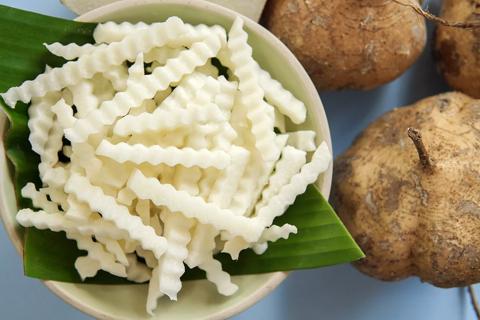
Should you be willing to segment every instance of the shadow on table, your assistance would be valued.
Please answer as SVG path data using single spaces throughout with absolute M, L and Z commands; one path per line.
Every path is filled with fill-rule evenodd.
M 382 319 L 396 320 L 405 319 L 413 320 L 420 319 L 466 319 L 467 311 L 469 307 L 468 300 L 463 289 L 441 289 L 422 283 L 416 277 L 396 282 L 382 282 L 363 275 L 349 265 L 310 270 L 293 272 L 283 285 L 279 288 L 281 297 L 277 303 L 281 310 L 276 313 L 281 315 L 281 319 L 349 319 L 361 320 Z

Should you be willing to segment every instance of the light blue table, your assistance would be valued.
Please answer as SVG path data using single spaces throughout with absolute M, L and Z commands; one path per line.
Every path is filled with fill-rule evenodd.
M 427 284 L 420 283 L 418 279 L 410 279 L 394 283 L 385 283 L 366 277 L 347 264 L 323 269 L 294 272 L 271 294 L 253 307 L 234 318 L 238 320 L 257 319 L 279 319 L 373 320 L 382 319 L 397 320 L 404 319 L 415 320 L 434 319 L 439 320 L 474 319 L 466 289 L 439 289 Z M 395 107 L 411 103 L 421 98 L 448 90 L 438 75 L 432 62 L 430 47 L 427 45 L 427 49 L 417 64 L 399 79 L 374 91 L 364 92 L 355 92 L 347 91 L 321 94 L 325 105 L 331 128 L 335 154 L 338 154 L 348 147 L 354 137 L 370 122 L 385 111 Z M 11 320 L 36 319 L 65 320 L 91 319 L 60 300 L 38 281 L 23 276 L 21 260 L 15 251 L 4 230 L 0 226 L 0 319 Z M 75 15 L 66 9 L 56 0 L 1 0 L 0 3 L 46 14 L 72 19 Z M 437 11 L 438 7 L 434 1 L 432 10 Z

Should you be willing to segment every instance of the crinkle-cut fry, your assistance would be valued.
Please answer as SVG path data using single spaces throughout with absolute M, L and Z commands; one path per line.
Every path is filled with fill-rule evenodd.
M 316 135 L 315 131 L 307 130 L 303 130 L 301 131 L 291 132 L 287 133 L 288 135 L 288 139 L 287 144 L 292 146 L 298 149 L 308 152 L 314 151 L 316 150 L 315 139 Z
M 151 251 L 143 250 L 141 247 L 137 247 L 135 250 L 136 254 L 140 257 L 144 259 L 146 264 L 148 267 L 153 269 L 154 268 L 158 265 L 158 261 L 155 257 Z
M 114 189 L 113 195 L 117 195 L 117 190 L 123 188 L 127 182 L 133 168 L 133 165 L 129 164 L 121 164 L 112 159 L 106 158 L 102 158 L 102 168 L 98 174 L 90 179 L 94 184 L 102 185 L 107 186 Z
M 41 188 L 39 191 L 49 196 L 52 202 L 59 204 L 62 207 L 63 211 L 69 210 L 69 206 L 67 202 L 67 195 L 64 191 L 63 189 L 63 185 L 60 187 L 49 186 L 47 187 Z
M 43 43 L 49 52 L 56 56 L 64 58 L 66 60 L 74 60 L 84 55 L 89 54 L 97 48 L 100 47 L 106 47 L 105 44 L 96 45 L 88 43 L 81 45 L 74 43 L 70 43 L 66 45 L 57 42 L 49 44 Z
M 244 173 L 239 182 L 237 191 L 235 193 L 231 201 L 230 210 L 236 215 L 242 216 L 246 214 L 247 209 L 250 205 L 253 200 L 254 195 L 254 191 L 257 185 L 257 178 L 261 175 L 262 169 L 262 162 L 258 159 L 259 155 L 253 150 L 251 150 L 251 154 L 250 161 L 245 170 Z
M 165 99 L 160 106 L 151 113 L 145 113 L 138 115 L 128 115 L 118 121 L 113 128 L 116 135 L 125 136 L 134 133 L 139 134 L 148 131 L 175 130 L 176 128 L 189 126 L 196 122 L 200 123 L 225 121 L 226 119 L 224 115 L 217 105 L 211 103 L 219 90 L 219 85 L 217 81 L 209 76 L 205 78 L 197 76 L 189 77 L 180 83 L 179 87 L 174 90 L 170 98 Z M 201 88 L 197 93 L 193 90 Z
M 152 74 L 145 76 L 140 80 L 127 84 L 127 91 L 117 93 L 113 99 L 105 102 L 97 109 L 90 113 L 88 117 L 77 121 L 74 127 L 65 131 L 66 137 L 73 142 L 81 142 L 86 140 L 90 134 L 97 132 L 104 126 L 112 124 L 117 118 L 126 115 L 132 106 L 139 106 L 143 100 L 153 98 L 157 91 L 165 90 L 172 82 L 179 81 L 186 74 L 192 73 L 197 66 L 204 64 L 206 60 L 213 56 L 218 52 L 220 45 L 219 39 L 215 36 L 211 36 L 206 38 L 203 42 L 198 42 L 192 45 L 190 49 L 182 51 L 178 56 L 167 61 L 166 65 L 155 69 Z
M 104 220 L 88 221 L 74 221 L 61 213 L 48 213 L 42 210 L 36 212 L 30 209 L 21 209 L 18 213 L 16 217 L 17 222 L 24 227 L 34 227 L 42 230 L 49 229 L 55 232 L 64 231 L 69 231 L 88 236 L 94 235 L 103 236 L 108 238 L 117 240 L 129 238 L 127 233 L 119 229 L 112 223 Z
M 255 204 L 255 210 L 257 211 L 266 204 L 271 197 L 278 193 L 281 187 L 287 184 L 293 176 L 299 172 L 302 167 L 306 162 L 306 152 L 294 148 L 290 146 L 288 146 L 283 149 L 281 159 L 276 164 L 274 173 L 269 178 L 268 185 L 263 189 L 261 199 Z
M 45 162 L 41 162 L 38 166 L 40 179 L 44 185 L 48 185 L 54 187 L 59 187 L 63 186 L 68 178 L 69 173 L 64 164 L 58 163 L 54 166 L 50 165 Z
M 153 266 L 152 278 L 149 284 L 149 287 L 147 299 L 147 312 L 152 313 L 157 305 L 157 301 L 160 297 L 164 295 L 160 287 L 160 279 L 162 275 L 162 272 L 165 272 L 165 269 L 157 263 L 157 264 Z M 166 167 L 162 175 L 163 180 L 167 183 L 172 184 L 175 176 L 176 171 L 176 167 Z M 163 214 L 162 219 L 163 221 L 167 220 L 166 214 L 172 214 L 167 208 L 162 208 L 160 212 L 156 217 L 159 218 Z M 190 223 L 188 219 L 187 221 L 181 221 L 180 226 Z M 190 235 L 180 235 L 181 238 L 190 237 Z M 181 217 L 179 215 L 178 219 L 187 219 L 189 218 Z M 169 227 L 170 231 L 174 231 L 176 230 Z M 162 233 L 164 230 L 162 226 Z M 146 259 L 146 260 L 148 264 L 148 260 Z M 159 221 L 160 224 L 160 218 Z
M 226 241 L 222 250 L 222 252 L 227 253 L 230 255 L 232 260 L 238 260 L 238 259 L 240 252 L 250 247 L 250 243 L 245 240 L 244 238 L 237 236 L 233 237 L 233 238 Z
M 200 236 L 207 236 L 201 230 L 205 228 L 209 230 L 213 229 L 213 235 L 210 237 L 213 239 L 216 232 L 214 228 L 208 225 L 198 224 L 197 225 L 192 233 L 192 238 L 189 245 L 188 252 L 188 256 L 185 262 L 192 268 L 199 263 L 193 264 L 191 262 L 192 257 L 195 256 L 196 258 L 205 256 L 203 255 L 208 253 L 208 246 L 202 247 L 206 240 L 198 237 Z M 191 147 L 200 149 L 207 148 L 210 146 L 207 136 L 212 132 L 214 126 L 206 124 L 208 125 L 196 125 L 194 131 L 187 139 L 186 144 Z M 201 191 L 206 192 L 204 182 L 202 179 L 202 172 L 198 171 L 195 177 L 197 185 L 193 186 L 186 183 L 181 180 L 183 172 L 180 167 L 177 171 L 174 180 L 174 186 L 180 190 L 184 190 L 194 196 L 199 195 Z M 199 254 L 201 249 L 205 250 Z M 204 190 L 200 190 L 202 186 Z
M 109 22 L 101 23 L 97 25 L 94 31 L 93 36 L 96 43 L 108 43 L 117 42 L 123 40 L 126 36 L 130 35 L 139 30 L 145 30 L 150 26 L 144 22 L 140 22 L 135 24 L 128 22 L 117 23 L 110 21 Z
M 241 236 L 250 241 L 256 241 L 259 237 L 263 228 L 259 224 L 253 223 L 253 219 L 241 216 L 237 216 L 228 210 L 219 208 L 215 205 L 207 202 L 200 197 L 196 196 L 190 196 L 187 192 L 176 190 L 173 186 L 160 183 L 157 179 L 145 177 L 140 171 L 136 170 L 132 175 L 128 183 L 129 188 L 141 199 L 150 199 L 158 206 L 163 205 L 173 212 L 182 212 L 184 216 L 191 218 L 195 218 L 201 223 L 210 224 L 219 230 L 227 230 L 233 235 Z
M 53 124 L 50 130 L 43 154 L 40 156 L 41 162 L 46 164 L 52 168 L 59 160 L 58 156 L 58 152 L 61 151 L 63 144 L 62 137 L 63 139 L 63 130 L 58 121 L 53 123 Z
M 184 76 L 183 76 L 178 85 L 172 92 L 172 94 L 159 105 L 159 108 L 170 110 L 173 110 L 179 108 L 184 108 L 190 101 L 196 97 L 197 92 L 201 91 L 206 85 L 208 77 L 200 73 L 196 72 L 193 72 Z
M 266 162 L 262 160 L 258 150 L 253 147 L 250 151 L 250 161 L 245 170 L 244 174 L 239 183 L 238 188 L 233 197 L 231 202 L 230 209 L 237 215 L 247 215 L 254 204 L 254 200 L 258 197 L 261 191 L 260 186 L 262 186 L 268 181 L 268 177 L 267 173 L 272 170 L 276 160 Z M 280 155 L 280 151 L 286 141 L 286 137 L 278 136 L 277 135 L 275 143 L 278 151 L 276 158 Z M 246 135 L 245 145 L 249 146 L 252 144 Z
M 202 174 L 201 170 L 196 167 L 187 168 L 183 166 L 179 166 L 176 170 L 175 174 L 173 178 L 173 184 L 177 189 L 185 191 L 192 195 L 199 195 L 199 188 L 198 183 L 201 178 Z
M 275 108 L 274 115 L 274 128 L 277 128 L 281 133 L 285 133 L 286 131 L 286 127 L 285 116 L 282 114 L 276 109 Z
M 163 296 L 163 294 L 160 290 L 159 286 L 160 270 L 158 264 L 152 271 L 151 278 L 148 284 L 148 290 L 146 306 L 146 311 L 149 315 L 153 316 L 154 315 L 154 311 L 157 307 L 158 303 L 158 299 Z
M 140 30 L 144 30 L 149 28 L 156 27 L 159 23 L 148 24 L 141 22 L 134 24 L 127 22 L 123 22 L 119 24 L 114 22 L 105 22 L 107 23 L 98 24 L 93 34 L 94 40 L 98 43 L 109 43 L 121 41 L 126 37 L 130 35 L 135 34 Z M 168 44 L 171 47 L 177 47 L 190 46 L 192 43 L 200 41 L 212 33 L 217 35 L 221 39 L 223 44 L 226 42 L 226 34 L 224 28 L 218 25 L 208 26 L 202 24 L 194 26 L 189 24 L 185 24 L 186 32 L 178 37 L 175 41 Z M 148 50 L 143 51 L 147 52 Z
M 142 51 L 141 53 L 139 53 L 135 59 L 134 63 L 128 68 L 128 71 L 129 77 L 127 81 L 127 88 L 128 86 L 128 80 L 141 80 L 141 78 L 145 75 L 144 62 L 144 55 Z
M 88 256 L 81 256 L 76 259 L 74 266 L 83 281 L 88 278 L 93 277 L 96 275 L 101 268 L 100 263 L 96 260 Z
M 275 111 L 274 107 L 267 102 L 266 101 L 262 101 L 262 107 L 270 120 L 269 125 L 271 125 L 273 129 L 274 128 L 275 122 Z
M 73 115 L 73 110 L 71 105 L 67 104 L 63 98 L 51 107 L 51 111 L 56 115 L 56 121 L 58 121 L 60 125 L 63 129 L 67 128 L 71 128 L 77 120 Z
M 110 81 L 111 84 L 114 90 L 119 91 L 125 91 L 127 87 L 128 72 L 128 68 L 122 63 L 123 64 L 111 66 L 110 68 L 106 70 L 102 73 L 103 77 Z
M 225 296 L 230 296 L 234 294 L 238 290 L 238 286 L 232 283 L 230 275 L 226 272 L 222 270 L 222 266 L 220 262 L 212 257 L 210 255 L 206 260 L 199 265 L 200 269 L 205 271 L 206 273 L 207 280 L 215 284 L 219 293 Z
M 180 48 L 174 48 L 165 46 L 163 47 L 156 47 L 145 53 L 144 57 L 146 63 L 150 63 L 155 62 L 159 64 L 160 65 L 164 65 L 167 61 L 169 59 L 175 57 L 180 53 L 182 49 Z
M 46 193 L 41 191 L 37 191 L 35 185 L 30 182 L 25 185 L 21 190 L 22 197 L 31 199 L 34 206 L 47 212 L 52 213 L 56 213 L 60 212 L 58 206 L 59 204 L 48 200 Z
M 280 227 L 276 225 L 273 225 L 265 230 L 262 235 L 259 241 L 251 245 L 254 252 L 259 255 L 263 254 L 268 248 L 268 241 L 274 242 L 282 238 L 287 240 L 291 234 L 297 234 L 297 228 L 294 226 L 289 224 L 285 224 Z
M 212 256 L 214 250 L 216 245 L 215 242 L 215 238 L 218 232 L 213 226 L 206 224 L 198 224 L 195 228 L 192 233 L 192 238 L 189 245 L 189 254 L 185 261 L 189 268 L 194 268 L 205 262 L 207 258 Z
M 159 279 L 159 286 L 160 292 L 167 295 L 172 300 L 177 300 L 177 295 L 182 286 L 180 278 L 185 271 L 185 267 L 183 261 L 187 258 L 188 254 L 187 246 L 190 241 L 190 229 L 194 223 L 193 219 L 188 219 L 177 213 L 164 212 L 161 216 L 164 223 L 164 235 L 168 241 L 169 245 L 165 254 L 159 262 L 159 268 L 160 272 Z
M 220 85 L 220 91 L 215 97 L 214 101 L 217 106 L 224 112 L 228 119 L 230 119 L 231 112 L 234 104 L 237 90 L 238 86 L 238 82 L 231 82 L 226 80 L 224 76 L 218 77 L 218 81 Z
M 201 90 L 198 90 L 195 94 L 195 102 L 202 104 L 205 103 L 214 101 L 215 97 L 220 91 L 220 85 L 219 81 L 212 77 L 208 76 L 205 80 L 205 84 L 203 85 Z
M 218 123 L 208 123 L 206 124 L 195 124 L 191 129 L 187 138 L 186 146 L 191 147 L 196 150 L 207 149 L 213 149 L 213 145 L 212 145 L 210 137 L 214 134 L 218 133 Z
M 258 255 L 261 255 L 265 253 L 268 248 L 268 243 L 266 242 L 262 242 L 264 243 L 259 243 L 255 244 L 252 246 L 252 250 Z
M 228 46 L 223 46 L 219 51 L 216 57 L 220 62 L 223 66 L 227 68 L 227 72 L 228 78 L 229 79 L 233 78 L 230 76 L 234 75 L 232 70 L 236 69 L 235 68 L 235 66 L 233 63 L 231 59 L 232 52 Z M 228 74 L 228 71 L 232 73 Z
M 86 204 L 77 200 L 76 197 L 71 194 L 69 194 L 67 198 L 68 206 L 69 204 L 69 209 L 65 212 L 65 216 L 75 221 L 81 220 L 83 221 L 87 221 L 90 217 L 93 212 L 92 211 L 87 204 Z
M 254 138 L 252 135 L 249 122 L 246 116 L 246 112 L 245 108 L 241 107 L 238 102 L 240 94 L 238 92 L 235 101 L 231 114 L 230 119 L 230 123 L 237 133 L 237 137 L 234 142 L 236 144 L 246 146 L 250 148 L 254 148 L 255 146 Z
M 205 92 L 211 92 L 211 95 L 207 95 L 203 98 L 206 100 L 212 99 L 213 94 L 214 95 L 213 100 L 215 103 L 222 111 L 226 119 L 230 120 L 231 114 L 235 99 L 236 89 L 236 84 L 231 84 L 222 76 L 215 81 L 210 77 L 207 78 L 207 84 L 205 87 L 210 86 L 210 89 Z M 210 143 L 212 149 L 228 150 L 232 144 L 232 142 L 238 137 L 237 133 L 230 123 L 228 122 L 217 123 L 211 125 L 211 132 L 205 133 Z M 197 130 L 201 130 L 210 129 L 208 125 L 197 127 Z M 202 99 L 201 95 L 197 95 L 197 99 Z M 216 91 L 216 95 L 212 93 Z
M 102 161 L 98 159 L 95 155 L 95 150 L 91 144 L 87 143 L 72 143 L 72 149 L 71 162 L 76 164 L 85 170 L 87 177 L 91 178 L 96 176 L 100 171 L 102 167 Z
M 125 277 L 126 275 L 124 267 L 119 264 L 115 263 L 115 259 L 109 256 L 103 249 L 101 245 L 92 241 L 91 236 L 93 234 L 98 235 L 104 233 L 114 235 L 120 235 L 119 230 L 114 230 L 105 223 L 95 223 L 89 222 L 82 225 L 74 222 L 59 213 L 47 213 L 43 211 L 35 212 L 30 209 L 21 209 L 16 216 L 17 222 L 24 227 L 30 227 L 34 226 L 38 229 L 49 229 L 55 232 L 65 231 L 69 239 L 76 240 L 78 248 L 88 252 L 88 256 L 98 261 L 102 269 L 118 276 Z
M 271 225 L 275 217 L 282 215 L 288 207 L 294 202 L 296 197 L 301 194 L 304 193 L 308 185 L 313 183 L 317 180 L 319 175 L 329 167 L 332 157 L 330 152 L 326 143 L 322 141 L 322 143 L 313 154 L 311 161 L 303 166 L 300 172 L 293 176 L 288 184 L 283 186 L 279 191 L 278 194 L 270 198 L 266 205 L 259 210 L 256 214 L 255 220 L 263 226 L 267 226 Z
M 198 266 L 200 259 L 202 259 L 206 256 L 211 255 L 214 247 L 214 238 L 217 232 L 214 228 L 209 225 L 198 224 L 192 233 L 192 238 L 189 244 L 188 251 L 188 256 L 185 261 L 190 268 Z M 180 167 L 177 171 L 172 184 L 178 189 L 187 191 L 191 195 L 196 196 L 200 194 L 200 190 L 202 173 L 199 169 L 196 173 L 194 179 L 188 179 L 187 172 Z M 209 134 L 215 131 L 215 125 L 196 125 L 193 132 L 188 138 L 185 144 L 196 149 L 208 148 L 211 144 L 208 138 Z M 208 192 L 203 184 L 204 193 Z M 207 243 L 211 243 L 211 249 L 209 245 L 202 246 Z M 209 231 L 207 232 L 201 231 L 205 229 Z
M 161 131 L 174 130 L 187 127 L 197 123 L 221 122 L 225 122 L 226 119 L 224 115 L 216 105 L 212 103 L 200 104 L 195 101 L 188 104 L 186 108 L 181 109 L 167 110 L 159 108 L 155 109 L 152 113 L 143 113 L 136 115 L 130 114 L 117 121 L 114 127 L 114 134 L 121 136 L 126 136 L 132 134 L 139 134 L 150 131 L 155 132 Z
M 142 263 L 139 262 L 134 254 L 129 254 L 127 255 L 128 265 L 126 269 L 127 275 L 127 279 L 134 282 L 139 283 L 143 283 L 148 281 L 151 277 L 151 270 L 146 266 Z
M 259 81 L 252 55 L 252 49 L 247 42 L 248 35 L 243 29 L 243 20 L 238 16 L 230 29 L 227 45 L 231 52 L 230 59 L 234 67 L 233 71 L 239 80 L 239 89 L 242 94 L 240 98 L 242 107 L 247 109 L 247 117 L 251 123 L 251 130 L 255 138 L 255 145 L 257 149 L 261 151 L 262 157 L 266 162 L 275 159 L 276 147 L 274 142 L 275 136 L 273 129 L 273 123 L 266 113 L 264 101 L 263 102 L 264 93 L 259 85 Z
M 205 124 L 203 125 L 195 124 L 186 138 L 184 147 L 189 147 L 196 150 L 201 150 L 205 149 L 212 150 L 210 141 L 209 140 L 209 135 L 216 131 L 217 124 Z M 199 192 L 192 194 L 193 195 L 197 195 Z M 197 183 L 198 185 L 198 180 Z
M 264 70 L 254 60 L 254 64 L 258 75 L 259 83 L 264 92 L 266 100 L 274 105 L 280 112 L 288 117 L 296 124 L 300 124 L 305 121 L 307 112 L 304 103 L 298 99 L 294 97 L 292 93 L 284 88 L 281 83 L 273 79 L 268 72 Z
M 28 102 L 34 97 L 42 96 L 49 92 L 61 90 L 63 88 L 75 84 L 81 79 L 87 79 L 92 77 L 96 73 L 106 71 L 111 65 L 118 65 L 122 63 L 126 60 L 134 59 L 140 52 L 145 52 L 154 47 L 162 46 L 174 40 L 187 31 L 182 21 L 177 17 L 171 17 L 163 23 L 159 23 L 144 30 L 140 30 L 134 34 L 128 36 L 118 42 L 112 43 L 105 47 L 97 48 L 89 54 L 81 57 L 77 60 L 68 62 L 61 67 L 54 68 L 47 73 L 40 74 L 34 80 L 26 81 L 18 87 L 13 87 L 1 95 L 9 106 L 14 107 L 17 101 Z
M 217 124 L 214 127 L 214 131 L 208 137 L 211 143 L 211 148 L 218 150 L 229 150 L 232 145 L 233 141 L 238 137 L 237 133 L 228 121 L 223 123 Z
M 68 138 L 71 134 L 78 139 L 71 142 L 78 142 L 79 143 L 88 141 L 89 136 L 105 131 L 106 126 L 110 125 L 109 121 L 113 123 L 117 117 L 123 115 L 121 112 L 128 113 L 130 109 L 134 108 L 141 107 L 144 101 L 140 98 L 132 101 L 132 92 L 130 92 L 135 83 L 141 82 L 145 79 L 143 67 L 143 54 L 141 53 L 137 55 L 137 56 L 134 64 L 128 69 L 129 75 L 127 78 L 127 91 L 120 92 L 115 94 L 112 99 L 101 102 L 100 104 L 90 110 L 87 115 L 84 114 L 79 121 L 75 122 L 74 126 L 65 130 L 65 136 Z M 119 107 L 116 109 L 112 109 L 112 105 L 119 102 L 115 100 L 122 94 L 126 96 L 123 100 L 124 105 L 121 111 Z M 125 107 L 126 100 L 130 99 L 131 105 Z M 78 138 L 78 134 L 83 135 L 82 138 Z M 94 117 L 104 117 L 99 119 Z M 96 96 L 95 99 L 99 100 Z
M 115 240 L 103 237 L 98 237 L 97 235 L 96 240 L 105 246 L 106 251 L 113 255 L 118 262 L 123 265 L 127 267 L 128 267 L 129 263 L 127 259 L 127 257 L 122 248 L 119 244 L 117 240 Z
M 199 150 L 195 150 L 191 148 L 181 148 L 171 147 L 163 148 L 159 146 L 153 146 L 147 147 L 141 144 L 130 145 L 122 142 L 114 145 L 107 140 L 103 140 L 96 150 L 96 154 L 110 158 L 116 162 L 123 163 L 128 161 L 138 164 L 147 162 L 153 165 L 166 164 L 170 166 L 181 165 L 189 168 L 193 166 L 197 166 L 202 168 L 213 167 L 220 169 L 225 168 L 230 162 L 230 158 L 229 154 L 223 151 L 210 151 L 206 149 Z
M 172 183 L 175 188 L 188 192 L 191 196 L 196 196 L 201 192 L 200 185 L 201 187 L 202 171 L 198 168 L 185 168 L 181 165 L 176 171 L 172 179 Z M 195 125 L 191 133 L 187 138 L 184 145 L 198 150 L 204 149 L 209 147 L 209 142 L 207 137 L 214 129 L 214 125 L 205 124 L 207 125 Z M 200 239 L 191 239 L 188 250 L 188 255 L 185 262 L 188 264 L 189 259 L 191 259 L 191 253 L 192 243 Z M 191 177 L 188 177 L 189 171 L 194 170 L 191 175 Z M 166 212 L 171 214 L 170 210 L 166 210 Z M 196 228 L 192 235 L 195 236 Z M 199 98 L 198 94 L 196 98 Z
M 93 211 L 99 212 L 103 218 L 114 223 L 120 229 L 126 231 L 130 235 L 131 239 L 139 241 L 142 247 L 153 252 L 157 258 L 160 258 L 167 248 L 167 243 L 166 239 L 157 235 L 152 227 L 144 225 L 139 217 L 131 215 L 128 209 L 124 206 L 120 205 L 116 202 L 114 197 L 108 196 L 104 194 L 101 188 L 93 186 L 88 179 L 77 174 L 72 174 L 65 186 L 65 191 L 74 194 L 79 200 L 87 203 Z
M 210 26 L 203 24 L 193 25 L 185 23 L 185 25 L 187 32 L 183 34 L 173 41 L 168 43 L 168 46 L 173 47 L 190 47 L 194 43 L 202 40 L 211 35 L 215 35 L 219 39 L 221 43 L 221 47 L 225 46 L 227 41 L 227 37 L 225 29 L 221 26 L 217 25 Z
M 118 191 L 117 198 L 116 197 L 118 203 L 128 206 L 130 206 L 135 198 L 136 198 L 136 196 L 128 187 L 124 187 Z
M 245 215 L 250 216 L 255 207 L 255 205 L 260 197 L 263 190 L 267 184 L 276 164 L 280 157 L 282 149 L 285 147 L 288 137 L 285 135 L 278 135 L 275 140 L 278 150 L 275 156 L 274 160 L 265 162 L 262 167 L 259 177 L 258 177 L 256 186 L 253 193 L 252 199 L 250 203 L 245 212 Z
M 216 169 L 212 167 L 210 168 L 204 169 L 203 174 L 203 176 L 199 182 L 199 189 L 200 191 L 199 196 L 204 199 L 208 199 L 208 197 L 215 182 L 219 175 L 219 170 Z
M 247 149 L 233 145 L 230 150 L 231 160 L 230 165 L 221 173 L 219 178 L 215 182 L 207 201 L 214 203 L 221 208 L 227 208 L 230 206 L 233 196 L 237 191 L 242 177 L 245 171 L 247 164 L 249 163 L 250 153 Z
M 294 234 L 298 233 L 297 232 L 297 227 L 289 224 L 285 224 L 281 226 L 273 225 L 265 229 L 260 238 L 259 243 L 264 242 L 274 242 L 280 239 L 288 239 L 289 235 L 293 233 Z
M 31 104 L 28 109 L 29 118 L 27 123 L 30 132 L 29 139 L 33 151 L 40 155 L 44 154 L 50 130 L 53 126 L 55 114 L 50 109 L 62 96 L 56 91 L 55 93 L 50 93 L 40 98 L 33 99 Z
M 135 207 L 135 211 L 145 225 L 150 225 L 150 202 L 149 200 L 145 200 L 139 199 Z
M 179 85 L 152 113 L 144 115 L 128 115 L 118 120 L 114 127 L 114 134 L 124 136 L 134 133 L 139 134 L 145 133 L 146 131 L 161 130 L 162 126 L 169 128 L 176 127 L 172 124 L 171 126 L 168 122 L 162 120 L 166 117 L 171 118 L 170 114 L 179 114 L 178 118 L 168 119 L 170 121 L 182 121 L 180 115 L 184 115 L 185 111 L 181 110 L 195 97 L 195 91 L 199 90 L 204 84 L 206 78 L 201 75 L 195 73 L 184 78 Z
M 114 275 L 121 277 L 127 277 L 125 266 L 115 261 L 115 257 L 110 253 L 104 250 L 103 246 L 99 243 L 93 241 L 91 237 L 68 231 L 66 231 L 66 235 L 68 239 L 75 240 L 77 244 L 78 249 L 87 251 L 87 256 L 95 260 L 99 263 L 101 269 L 106 271 Z
M 200 137 L 204 137 L 208 147 L 213 150 L 230 150 L 233 141 L 237 135 L 235 131 L 227 122 L 219 126 L 217 125 L 213 125 L 195 126 L 195 136 L 193 139 Z M 203 199 L 208 200 L 209 195 L 211 194 L 212 188 L 220 175 L 219 171 L 212 167 L 204 170 L 204 174 L 202 178 L 199 182 L 199 188 L 200 192 L 199 194 Z

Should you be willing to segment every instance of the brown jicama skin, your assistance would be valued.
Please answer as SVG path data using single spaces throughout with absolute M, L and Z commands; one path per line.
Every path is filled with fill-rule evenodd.
M 435 46 L 435 50 L 439 68 L 448 84 L 454 88 L 477 98 L 480 98 L 480 28 L 455 28 L 439 25 L 436 32 Z M 442 18 L 453 21 L 472 22 L 480 22 L 480 0 L 445 0 L 443 3 Z
M 460 93 L 447 93 L 425 99 L 410 106 L 399 108 L 387 113 L 369 126 L 346 152 L 337 159 L 334 167 L 333 204 L 345 224 L 365 253 L 366 258 L 355 264 L 360 271 L 382 280 L 395 280 L 414 275 L 439 287 L 455 287 L 480 282 L 480 102 Z M 426 150 L 427 161 L 420 161 L 419 154 L 407 131 L 409 127 L 417 128 L 409 132 L 413 138 L 417 132 L 420 136 Z
M 388 82 L 402 74 L 410 65 L 414 63 L 424 48 L 426 39 L 425 19 L 409 7 L 400 5 L 391 0 L 269 0 L 263 15 L 264 24 L 290 48 L 303 65 L 319 89 L 330 90 L 349 88 L 369 89 Z

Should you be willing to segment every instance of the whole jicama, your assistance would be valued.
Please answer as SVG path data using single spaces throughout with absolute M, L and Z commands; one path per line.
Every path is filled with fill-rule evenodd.
M 301 62 L 319 89 L 330 90 L 349 88 L 369 89 L 388 82 L 398 77 L 415 62 L 425 47 L 426 37 L 425 19 L 410 7 L 402 5 L 392 0 L 271 0 L 267 4 L 263 17 L 264 24 L 289 47 Z
M 345 224 L 367 257 L 354 265 L 361 271 L 378 279 L 391 281 L 414 276 L 440 287 L 458 287 L 480 282 L 480 102 L 460 93 L 447 93 L 421 100 L 410 106 L 395 109 L 375 121 L 360 135 L 349 149 L 335 161 L 332 203 Z
M 436 32 L 435 45 L 435 50 L 438 66 L 448 84 L 455 89 L 463 92 L 473 97 L 480 98 L 480 26 L 467 28 L 456 28 L 444 25 L 439 25 Z M 467 23 L 480 23 L 480 1 L 472 0 L 446 0 L 443 2 L 442 15 L 442 19 Z

